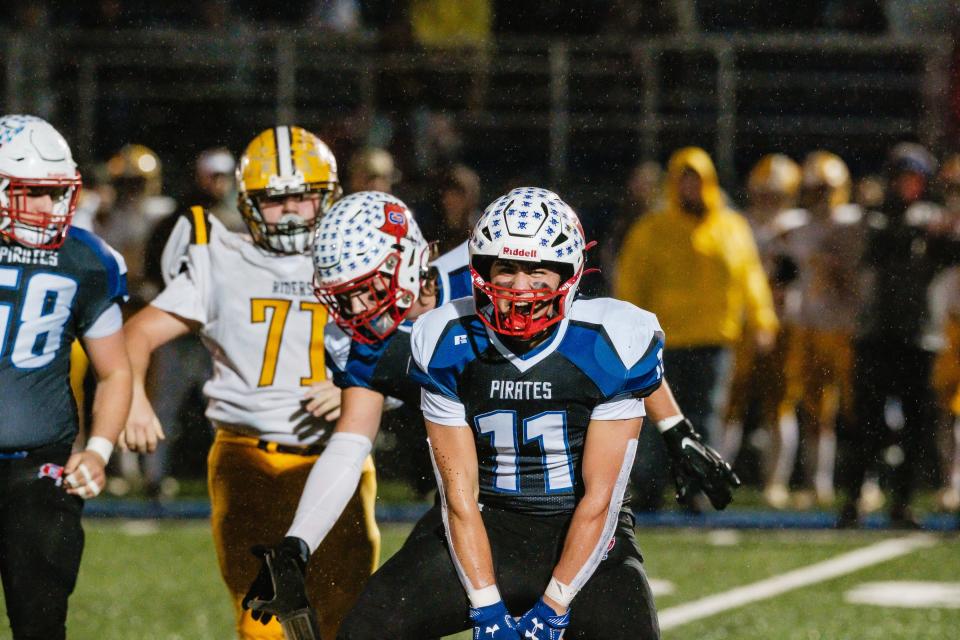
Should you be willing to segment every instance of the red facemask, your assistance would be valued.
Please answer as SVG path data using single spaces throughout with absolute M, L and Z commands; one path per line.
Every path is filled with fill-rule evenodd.
M 1 177 L 9 182 L 5 188 L 6 202 L 0 209 L 0 217 L 6 217 L 10 222 L 0 233 L 20 244 L 28 247 L 51 250 L 59 248 L 64 242 L 78 202 L 82 184 L 79 174 L 72 178 L 29 179 L 9 177 Z M 28 211 L 27 206 L 27 195 L 31 189 L 62 189 L 68 191 L 64 197 L 68 198 L 66 212 L 62 214 L 55 214 L 51 211 L 46 212 Z M 33 237 L 27 237 L 22 229 L 17 227 L 31 227 Z M 58 198 L 53 197 L 54 203 L 58 202 Z
M 531 339 L 549 327 L 561 321 L 564 316 L 563 300 L 572 287 L 578 282 L 582 274 L 582 270 L 561 285 L 557 290 L 543 289 L 516 289 L 495 285 L 486 281 L 471 266 L 471 272 L 475 293 L 484 295 L 491 303 L 491 313 L 477 313 L 481 320 L 495 333 L 525 340 Z M 509 305 L 506 312 L 500 312 L 499 301 L 507 301 Z M 553 306 L 553 313 L 543 313 L 537 316 L 544 308 Z M 479 307 L 481 296 L 477 294 Z
M 318 298 L 327 308 L 340 328 L 358 342 L 365 344 L 372 344 L 384 340 L 395 331 L 409 313 L 415 294 L 397 286 L 401 258 L 398 254 L 392 254 L 386 258 L 379 268 L 373 274 L 330 287 L 322 287 L 315 284 L 314 290 Z M 376 302 L 357 314 L 352 311 L 352 299 L 358 295 Z M 391 259 L 395 264 L 392 275 L 380 269 L 388 269 Z M 399 306 L 400 301 L 405 303 L 404 307 Z

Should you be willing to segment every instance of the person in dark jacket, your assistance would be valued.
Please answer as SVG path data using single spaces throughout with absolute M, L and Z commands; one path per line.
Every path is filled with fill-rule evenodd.
M 855 341 L 854 408 L 856 419 L 844 431 L 845 455 L 841 458 L 840 481 L 848 498 L 841 509 L 838 526 L 847 527 L 859 524 L 857 502 L 866 471 L 877 464 L 890 445 L 898 445 L 900 453 L 885 457 L 892 464 L 890 513 L 891 527 L 917 528 L 910 506 L 921 466 L 935 465 L 935 460 L 923 460 L 922 451 L 933 450 L 931 442 L 934 435 L 933 400 L 929 381 L 934 353 L 926 337 L 929 318 L 928 288 L 936 274 L 948 265 L 960 262 L 960 240 L 938 230 L 941 208 L 925 199 L 928 184 L 937 167 L 933 156 L 919 144 L 903 143 L 893 148 L 887 167 L 888 195 L 879 210 L 866 214 L 867 238 L 862 264 L 868 285 Z M 885 422 L 886 405 L 891 398 L 899 399 L 904 425 L 893 434 Z

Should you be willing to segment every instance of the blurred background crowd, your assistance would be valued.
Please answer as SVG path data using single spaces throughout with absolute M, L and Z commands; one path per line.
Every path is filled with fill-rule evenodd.
M 150 301 L 160 289 L 159 256 L 173 222 L 188 206 L 202 204 L 235 231 L 245 229 L 235 206 L 235 152 L 257 131 L 276 122 L 294 122 L 317 132 L 336 152 L 345 193 L 371 188 L 395 193 L 411 205 L 428 236 L 445 251 L 462 242 L 485 203 L 513 186 L 535 184 L 553 187 L 579 211 L 589 237 L 598 240 L 585 293 L 620 297 L 657 313 L 667 334 L 666 374 L 687 414 L 772 508 L 838 507 L 843 525 L 885 504 L 895 524 L 912 526 L 911 502 L 918 487 L 935 489 L 939 509 L 960 509 L 960 154 L 960 63 L 953 39 L 960 15 L 955 2 L 912 0 L 783 3 L 704 0 L 527 3 L 496 0 L 297 0 L 277 5 L 241 0 L 94 0 L 65 3 L 15 0 L 0 22 L 7 55 L 2 95 L 8 111 L 32 112 L 49 119 L 72 138 L 86 183 L 76 223 L 94 230 L 126 257 L 135 308 Z M 202 384 L 209 374 L 206 351 L 191 337 L 167 346 L 150 371 L 155 407 L 170 436 L 156 457 L 124 459 L 112 488 L 118 493 L 141 487 L 150 495 L 175 496 L 178 477 L 201 476 L 209 433 L 202 416 Z M 636 507 L 655 511 L 666 504 L 665 455 L 650 438 L 634 472 Z M 421 493 L 434 483 L 388 432 L 382 454 Z M 417 420 L 416 414 L 395 412 L 390 421 Z
M 444 37 L 468 37 L 475 43 L 504 34 L 565 36 L 599 34 L 640 35 L 705 32 L 754 32 L 831 30 L 856 33 L 884 33 L 911 34 L 942 30 L 951 17 L 955 17 L 956 5 L 948 0 L 809 0 L 786 7 L 774 0 L 754 0 L 747 4 L 728 0 L 652 0 L 644 3 L 627 0 L 572 0 L 562 3 L 512 2 L 508 0 L 462 0 L 456 3 L 437 0 L 290 0 L 279 7 L 252 0 L 171 0 L 161 3 L 144 0 L 80 0 L 69 3 L 30 2 L 6 18 L 19 24 L 32 26 L 41 21 L 52 26 L 77 26 L 97 29 L 191 27 L 211 28 L 244 23 L 268 26 L 305 26 L 339 32 L 380 31 L 424 45 L 439 44 Z M 471 28 L 465 33 L 456 30 L 465 23 Z

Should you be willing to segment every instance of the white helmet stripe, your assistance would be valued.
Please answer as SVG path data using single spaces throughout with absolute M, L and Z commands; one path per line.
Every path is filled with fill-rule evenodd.
M 293 166 L 291 152 L 291 138 L 289 126 L 278 126 L 275 130 L 275 135 L 278 157 L 278 173 L 280 177 L 289 177 L 293 175 Z

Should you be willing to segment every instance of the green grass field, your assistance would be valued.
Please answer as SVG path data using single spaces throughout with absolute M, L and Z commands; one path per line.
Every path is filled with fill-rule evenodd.
M 226 640 L 232 637 L 231 611 L 217 570 L 207 525 L 196 522 L 129 522 L 87 521 L 88 540 L 78 586 L 71 602 L 68 630 L 72 640 L 175 640 Z M 664 640 L 774 639 L 779 640 L 948 640 L 960 638 L 960 599 L 909 608 L 846 603 L 843 594 L 863 583 L 886 581 L 930 581 L 951 584 L 954 592 L 960 591 L 960 538 L 952 536 L 922 538 L 924 547 L 844 575 L 675 626 L 668 624 L 663 633 Z M 654 581 L 660 615 L 673 615 L 674 607 L 897 538 L 916 539 L 902 534 L 857 532 L 795 532 L 667 530 L 638 530 L 649 577 Z M 385 558 L 398 549 L 410 526 L 386 524 L 383 528 Z M 10 637 L 4 625 L 0 638 Z

